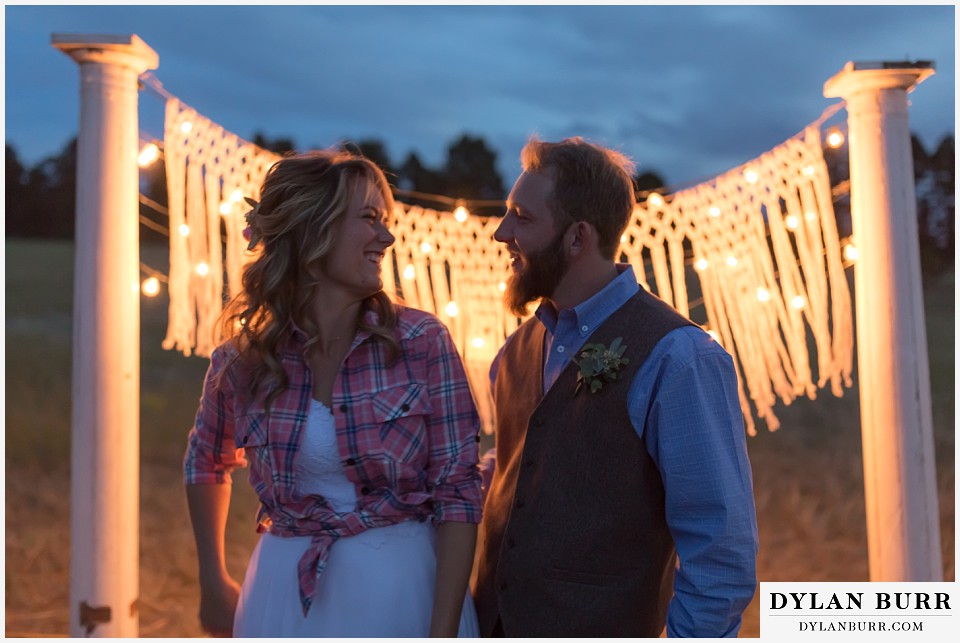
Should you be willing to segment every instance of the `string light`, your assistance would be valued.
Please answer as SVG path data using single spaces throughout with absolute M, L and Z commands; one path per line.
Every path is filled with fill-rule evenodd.
M 191 121 L 186 121 L 181 124 L 180 129 L 183 134 L 189 134 L 192 130 L 193 125 Z
M 223 201 L 219 207 L 219 211 L 222 216 L 227 216 L 231 213 L 233 206 L 232 202 L 228 201 Z
M 476 348 L 481 348 L 485 345 L 485 341 L 484 338 L 480 337 L 476 337 L 472 339 L 472 346 Z
M 208 264 L 204 262 L 197 263 L 196 270 L 197 274 L 201 276 L 206 276 L 209 272 L 209 268 Z
M 836 128 L 832 128 L 828 133 L 826 140 L 828 147 L 835 149 L 839 148 L 844 142 L 844 137 L 842 133 Z
M 190 233 L 190 227 L 186 224 L 181 224 L 178 229 L 180 235 L 185 237 L 189 235 Z
M 726 260 L 726 264 L 730 267 L 736 267 L 738 264 L 738 260 L 735 256 L 731 255 L 729 256 L 728 256 Z
M 660 194 L 656 193 L 651 193 L 648 198 L 648 202 L 654 207 L 659 207 L 663 205 L 664 201 Z
M 843 246 L 843 255 L 846 260 L 850 262 L 856 261 L 859 257 L 859 251 L 857 247 L 851 242 L 850 242 Z
M 800 310 L 804 308 L 805 304 L 805 300 L 803 296 L 797 295 L 791 299 L 791 304 L 795 309 Z
M 700 258 L 695 261 L 694 266 L 695 270 L 700 271 L 706 270 L 709 266 L 709 262 L 704 258 Z
M 456 208 L 454 212 L 454 217 L 457 221 L 462 223 L 467 221 L 469 214 L 466 208 L 461 205 Z
M 790 215 L 786 217 L 785 222 L 786 227 L 792 230 L 796 230 L 799 226 L 799 219 L 794 215 Z
M 812 166 L 806 166 L 803 171 L 803 173 L 807 176 L 813 176 L 815 172 L 815 168 Z
M 507 284 L 504 282 L 500 282 L 498 285 L 498 289 L 502 292 L 506 292 Z
M 758 287 L 756 294 L 757 298 L 760 302 L 766 302 L 770 301 L 771 297 L 770 291 L 763 287 Z
M 420 248 L 423 253 L 426 254 L 431 252 L 433 248 L 431 244 L 425 241 L 421 243 Z
M 445 310 L 446 314 L 450 317 L 456 317 L 459 313 L 459 309 L 455 301 L 451 301 L 446 305 Z
M 746 181 L 751 184 L 754 184 L 758 182 L 759 178 L 758 174 L 753 170 L 749 169 L 744 171 L 743 175 Z
M 714 205 L 710 207 L 708 211 L 710 215 L 711 216 L 715 218 L 719 217 L 721 215 L 721 211 L 719 207 Z
M 813 222 L 816 218 L 816 213 L 812 211 L 807 211 L 805 214 L 805 220 Z
M 415 270 L 413 265 L 408 264 L 404 269 L 402 275 L 404 279 L 409 280 L 413 280 L 415 276 Z
M 159 280 L 155 277 L 151 276 L 144 280 L 141 285 L 141 290 L 146 297 L 155 297 L 159 292 L 160 285 Z
M 230 200 L 233 202 L 240 202 L 243 197 L 242 191 L 239 189 L 235 189 L 231 194 Z
M 142 148 L 138 156 L 138 163 L 140 167 L 146 168 L 159 158 L 159 147 L 154 143 L 149 143 Z
M 622 234 L 620 240 L 621 243 L 627 243 L 628 239 L 626 234 Z
M 715 341 L 718 343 L 720 342 L 720 338 L 719 334 L 715 331 L 711 329 L 707 329 L 709 330 L 706 330 L 707 334 Z

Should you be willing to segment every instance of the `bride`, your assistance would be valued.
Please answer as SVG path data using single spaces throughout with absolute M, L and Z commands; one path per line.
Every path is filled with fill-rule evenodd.
M 185 458 L 185 478 L 189 511 L 197 546 L 201 591 L 200 620 L 205 630 L 218 636 L 372 637 L 477 636 L 476 615 L 467 589 L 481 508 L 477 437 L 479 422 L 462 364 L 445 326 L 430 314 L 393 303 L 382 290 L 381 263 L 394 238 L 386 226 L 394 204 L 384 173 L 367 159 L 337 150 L 286 157 L 272 167 L 261 189 L 261 200 L 248 215 L 250 247 L 260 253 L 243 271 L 243 292 L 230 303 L 222 324 L 227 339 L 214 351 Z M 250 481 L 261 501 L 258 530 L 262 532 L 241 586 L 226 572 L 223 540 L 230 495 L 230 470 L 248 464 Z

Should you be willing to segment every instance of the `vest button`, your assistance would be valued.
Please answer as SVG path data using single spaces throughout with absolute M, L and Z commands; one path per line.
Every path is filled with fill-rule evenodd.
M 543 419 L 538 416 L 533 419 L 534 426 L 542 426 L 543 424 Z
M 344 413 L 346 413 L 347 409 L 347 405 L 345 404 L 341 404 L 339 408 L 340 411 Z
M 499 585 L 499 589 L 501 590 L 505 590 L 507 587 L 507 585 L 506 581 L 500 581 Z
M 509 539 L 506 544 L 508 549 L 513 549 L 515 546 L 516 545 L 514 540 L 513 539 Z
M 411 409 L 410 408 L 409 404 L 405 403 L 401 406 L 401 411 L 406 412 L 407 412 Z
M 367 487 L 365 486 L 361 488 L 361 494 L 363 495 L 367 495 L 370 493 L 370 489 Z
M 517 508 L 521 508 L 523 507 L 525 503 L 524 503 L 523 499 L 517 499 L 515 502 L 515 507 Z
M 353 458 L 348 458 L 345 463 L 349 466 L 353 466 L 356 465 L 356 460 Z
M 534 462 L 534 460 L 533 459 L 528 457 L 524 461 L 524 466 L 528 467 L 533 466 Z

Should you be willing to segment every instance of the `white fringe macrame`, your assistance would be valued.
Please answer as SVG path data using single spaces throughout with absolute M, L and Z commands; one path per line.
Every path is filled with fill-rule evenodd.
M 701 322 L 735 358 L 741 404 L 750 434 L 755 434 L 754 411 L 772 431 L 780 426 L 772 408 L 778 397 L 788 404 L 802 393 L 811 398 L 828 383 L 837 397 L 852 383 L 853 337 L 850 295 L 842 264 L 828 175 L 817 124 L 758 158 L 703 184 L 663 197 L 653 196 L 637 207 L 621 243 L 622 258 L 632 264 L 641 283 L 685 315 Z M 246 195 L 259 200 L 259 188 L 268 169 L 279 157 L 237 137 L 174 99 L 167 102 L 164 145 L 169 196 L 170 229 L 169 324 L 163 347 L 208 356 L 213 348 L 213 330 L 226 298 L 238 293 L 243 264 L 252 258 L 242 236 Z M 461 223 L 452 214 L 397 203 L 391 227 L 397 239 L 384 266 L 385 289 L 400 296 L 406 304 L 437 314 L 448 326 L 464 360 L 486 433 L 494 432 L 494 415 L 487 370 L 501 344 L 520 322 L 503 307 L 503 288 L 509 272 L 505 249 L 492 238 L 500 219 L 471 216 Z M 701 296 L 705 314 L 691 315 L 690 293 Z M 810 348 L 817 352 L 816 377 L 811 366 Z

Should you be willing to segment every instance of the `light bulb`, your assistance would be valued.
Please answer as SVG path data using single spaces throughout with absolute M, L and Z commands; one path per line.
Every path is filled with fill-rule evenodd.
M 159 280 L 155 277 L 149 277 L 143 281 L 141 286 L 141 290 L 145 296 L 152 297 L 156 296 L 158 294 L 160 285 Z
M 795 309 L 799 310 L 804 308 L 805 304 L 805 300 L 803 296 L 797 295 L 791 299 L 791 304 Z
M 189 235 L 190 233 L 190 227 L 186 224 L 181 224 L 178 229 L 179 233 L 183 236 L 185 237 Z
M 743 174 L 746 181 L 751 184 L 754 184 L 758 182 L 759 178 L 758 174 L 753 170 L 746 170 Z
M 758 287 L 756 295 L 757 295 L 757 299 L 761 302 L 766 302 L 770 301 L 771 297 L 770 292 L 766 288 L 762 287 Z
M 462 223 L 467 221 L 469 214 L 466 208 L 462 206 L 458 206 L 454 212 L 454 216 L 457 221 Z
M 180 129 L 183 134 L 187 134 L 191 132 L 193 126 L 191 121 L 186 121 L 181 124 Z
M 415 271 L 414 266 L 408 264 L 403 271 L 403 278 L 407 280 L 413 280 L 415 276 Z
M 826 140 L 828 147 L 835 149 L 840 147 L 844 142 L 844 136 L 838 129 L 834 128 L 829 131 Z
M 702 271 L 706 269 L 709 265 L 708 261 L 704 258 L 700 258 L 695 261 L 694 266 L 697 271 Z
M 856 261 L 859 257 L 859 250 L 853 243 L 849 243 L 844 246 L 843 251 L 843 255 L 846 260 L 850 262 Z
M 197 274 L 201 276 L 206 276 L 209 272 L 209 268 L 208 264 L 204 262 L 197 263 L 196 270 Z
M 455 301 L 451 301 L 445 306 L 445 311 L 448 316 L 453 317 L 457 316 L 459 312 L 459 309 Z
M 138 156 L 138 164 L 142 167 L 147 167 L 159 158 L 159 147 L 153 143 L 149 143 L 142 148 Z
M 719 207 L 717 206 L 711 206 L 708 211 L 710 215 L 711 216 L 715 218 L 720 216 L 721 215 L 721 211 Z
M 734 267 L 738 265 L 738 260 L 735 256 L 731 255 L 729 256 L 728 256 L 726 260 L 726 264 L 730 267 Z
M 484 338 L 480 337 L 476 337 L 472 339 L 472 346 L 476 348 L 481 348 L 485 345 L 485 341 Z
M 796 230 L 799 226 L 799 220 L 797 216 L 793 215 L 786 216 L 785 223 L 786 227 L 792 230 Z
M 659 207 L 664 204 L 664 200 L 660 194 L 656 193 L 651 193 L 648 198 L 648 202 L 655 207 Z
M 430 243 L 425 241 L 421 243 L 420 248 L 423 253 L 426 254 L 431 252 L 433 248 L 431 244 Z

